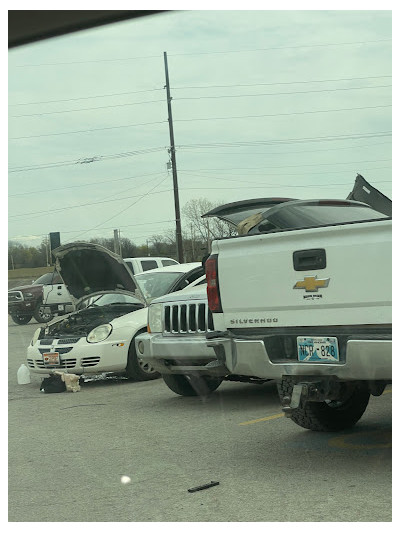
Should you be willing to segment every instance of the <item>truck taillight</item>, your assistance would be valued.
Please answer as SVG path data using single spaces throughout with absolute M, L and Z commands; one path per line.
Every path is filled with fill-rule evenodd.
M 219 291 L 218 278 L 218 254 L 212 254 L 207 260 L 205 264 L 206 277 L 207 283 L 207 290 L 208 302 L 209 308 L 212 313 L 222 313 L 222 308 Z

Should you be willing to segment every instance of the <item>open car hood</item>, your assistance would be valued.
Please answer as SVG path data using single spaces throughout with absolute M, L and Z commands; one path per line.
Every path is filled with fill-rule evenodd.
M 296 200 L 292 198 L 265 198 L 245 200 L 222 205 L 202 215 L 202 218 L 212 217 L 216 217 L 233 225 L 237 230 L 239 235 L 269 231 L 280 226 L 275 226 L 277 208 L 278 209 L 287 203 L 288 207 L 296 203 L 305 205 L 315 203 L 317 200 Z M 346 200 L 360 202 L 369 206 L 376 211 L 385 215 L 391 217 L 392 213 L 392 204 L 391 200 L 369 184 L 362 176 L 358 174 L 355 181 L 353 189 Z
M 55 267 L 63 280 L 75 306 L 85 297 L 101 291 L 126 291 L 145 301 L 143 296 L 136 284 L 128 266 L 121 257 L 100 245 L 86 242 L 80 242 L 63 245 L 52 251 L 56 259 Z

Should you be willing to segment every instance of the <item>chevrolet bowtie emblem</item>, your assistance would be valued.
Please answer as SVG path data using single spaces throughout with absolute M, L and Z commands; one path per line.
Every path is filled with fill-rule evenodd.
M 327 287 L 329 284 L 330 278 L 323 279 L 319 279 L 315 276 L 304 276 L 304 280 L 296 282 L 293 288 L 296 289 L 305 289 L 306 292 L 318 292 L 318 289 Z

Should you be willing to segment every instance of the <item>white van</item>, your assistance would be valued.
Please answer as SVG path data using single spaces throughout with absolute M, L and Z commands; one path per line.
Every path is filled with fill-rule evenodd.
M 179 264 L 176 260 L 166 257 L 137 257 L 133 258 L 124 258 L 124 260 L 135 276 L 138 273 L 153 269 L 172 265 Z

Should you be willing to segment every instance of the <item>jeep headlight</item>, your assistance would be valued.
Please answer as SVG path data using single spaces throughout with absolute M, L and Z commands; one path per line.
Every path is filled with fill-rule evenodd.
M 111 324 L 104 324 L 99 326 L 98 326 L 91 331 L 90 332 L 87 336 L 87 342 L 92 343 L 96 343 L 104 341 L 111 333 L 113 328 L 112 328 Z
M 31 345 L 34 346 L 34 345 L 37 341 L 39 338 L 41 331 L 42 328 L 38 327 L 35 331 L 31 341 Z
M 162 316 L 163 304 L 152 304 L 149 306 L 148 317 L 148 331 L 151 333 L 162 333 Z

